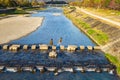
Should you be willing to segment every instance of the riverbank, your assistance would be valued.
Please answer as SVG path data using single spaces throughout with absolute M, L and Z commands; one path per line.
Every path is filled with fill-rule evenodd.
M 91 18 L 90 16 L 83 13 L 79 11 L 74 9 L 74 7 L 70 8 L 65 8 L 64 12 L 67 17 L 71 20 L 72 20 L 73 23 L 80 29 L 84 32 L 95 42 L 102 47 L 108 43 L 112 42 L 116 39 L 115 38 L 119 37 L 119 35 L 114 33 L 115 32 L 116 32 L 120 29 L 116 29 L 116 27 L 110 26 L 101 21 L 102 20 Z M 114 53 L 108 54 L 112 56 L 112 54 L 114 55 L 117 60 L 118 58 L 118 63 L 115 64 L 117 67 L 117 71 L 119 75 L 120 73 L 120 67 L 119 67 L 120 65 L 116 65 L 117 64 L 120 62 L 119 56 L 115 56 L 120 54 L 115 53 L 117 54 L 116 55 L 114 54 L 116 51 Z M 112 48 L 116 48 L 118 49 L 119 47 L 120 46 L 116 46 L 114 45 L 118 45 L 120 43 L 116 44 L 112 44 L 115 46 L 115 47 Z M 111 60 L 111 56 L 110 58 L 107 54 L 108 57 L 106 58 L 110 59 L 110 60 L 113 64 L 114 62 L 115 61 Z M 106 29 L 103 28 L 106 27 Z M 106 52 L 107 52 L 107 51 L 103 51 Z M 114 38 L 113 36 L 114 34 Z M 111 50 L 107 50 L 109 51 Z M 120 50 L 116 50 L 118 51 Z
M 22 15 L 18 16 L 17 16 L 4 19 L 0 20 L 0 44 L 7 43 L 12 40 L 18 39 L 19 38 L 25 36 L 30 33 L 37 29 L 40 25 L 41 26 L 43 19 L 42 17 L 26 17 Z
M 100 15 L 102 17 L 115 21 L 119 23 L 120 21 L 120 11 L 119 10 L 115 10 L 105 9 L 100 9 L 102 8 L 97 9 L 89 7 L 85 8 L 83 8 L 84 10 L 96 15 Z
M 14 9 L 14 10 L 0 9 L 0 18 L 3 17 L 5 17 L 11 15 L 21 15 L 34 13 L 41 10 L 45 10 L 45 8 L 31 8 L 33 7 L 29 8 L 25 8 L 27 9 L 21 8 L 17 7 L 19 8 Z

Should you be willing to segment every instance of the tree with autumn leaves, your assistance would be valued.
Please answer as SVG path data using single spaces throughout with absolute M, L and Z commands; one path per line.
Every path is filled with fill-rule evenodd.
M 74 2 L 70 2 L 69 4 L 72 5 L 76 6 L 74 5 L 79 6 L 89 7 L 100 8 L 105 8 L 118 9 L 120 10 L 120 0 L 78 0 Z
M 11 7 L 27 7 L 40 5 L 41 6 L 45 5 L 45 3 L 43 2 L 39 2 L 36 0 L 0 0 L 0 8 L 4 7 L 2 8 Z

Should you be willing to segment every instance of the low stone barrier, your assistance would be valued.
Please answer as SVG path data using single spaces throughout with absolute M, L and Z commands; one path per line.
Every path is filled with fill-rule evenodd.
M 85 46 L 80 46 L 80 50 L 84 50 L 85 48 Z
M 36 45 L 32 45 L 31 48 L 32 50 L 36 50 Z
M 77 48 L 77 46 L 75 45 L 68 45 L 67 50 L 70 51 L 75 51 Z
M 93 46 L 94 50 L 101 50 L 101 47 L 99 46 L 94 46 L 94 48 Z
M 52 50 L 56 50 L 56 46 L 52 46 Z
M 54 71 L 58 68 L 54 67 L 47 67 L 45 68 L 49 71 Z
M 28 71 L 32 72 L 33 68 L 32 70 L 32 67 L 22 67 L 23 71 Z
M 37 69 L 41 70 L 45 67 L 43 66 L 37 66 L 36 65 Z
M 52 50 L 60 49 L 61 51 L 66 51 L 67 50 L 68 51 L 84 50 L 87 49 L 91 51 L 91 50 L 101 50 L 101 47 L 100 46 L 83 46 L 83 45 L 80 45 L 79 47 L 75 45 L 68 45 L 68 47 L 64 47 L 64 45 L 60 45 L 59 48 L 54 45 L 53 46 L 50 46 L 45 44 L 39 45 L 39 46 L 38 45 L 31 45 L 31 50 L 36 50 L 39 47 L 40 50 L 42 51 L 42 50 L 49 50 L 49 47 L 51 47 L 50 49 L 52 49 Z M 30 45 L 18 45 L 18 44 L 14 44 L 10 46 L 9 45 L 4 45 L 2 47 L 3 50 L 18 51 L 19 49 L 28 50 Z M 21 46 L 23 47 L 21 48 Z M 38 47 L 37 46 L 38 46 Z
M 8 50 L 9 46 L 7 45 L 3 45 L 3 50 Z
M 60 50 L 65 50 L 65 47 L 62 45 L 60 45 Z
M 0 66 L 0 70 L 2 70 L 4 67 L 5 66 Z
M 87 46 L 88 51 L 89 50 L 93 50 L 93 47 L 91 46 Z
M 27 66 L 29 67 L 21 67 L 21 70 L 24 71 L 37 72 L 35 71 L 40 70 L 41 73 L 42 71 L 42 73 L 46 71 L 52 71 L 50 72 L 60 73 L 65 71 L 72 72 L 81 71 L 79 72 L 85 73 L 86 71 L 89 72 L 95 72 L 99 73 L 104 72 L 108 72 L 110 74 L 114 74 L 115 70 L 116 69 L 112 69 L 108 67 L 109 68 L 89 68 L 80 66 L 70 67 L 64 67 L 60 68 L 54 67 L 47 67 L 41 66 L 31 67 Z M 18 67 L 8 67 L 0 66 L 0 72 L 7 72 L 5 71 L 14 72 L 19 72 L 19 71 Z
M 42 50 L 48 50 L 48 45 L 44 45 L 46 44 L 42 45 L 39 45 L 39 49 Z
M 24 45 L 23 48 L 23 50 L 27 50 L 28 49 L 28 45 Z
M 73 68 L 71 67 L 63 67 L 63 69 L 62 67 L 63 71 L 74 72 Z
M 13 72 L 17 72 L 17 70 L 18 72 L 17 67 L 6 67 L 7 70 L 5 71 Z
M 18 51 L 18 50 L 20 47 L 20 45 L 13 45 L 9 47 L 9 50 L 12 51 Z

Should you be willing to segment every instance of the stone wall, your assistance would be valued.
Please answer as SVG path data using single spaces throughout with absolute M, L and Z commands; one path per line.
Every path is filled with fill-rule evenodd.
M 96 18 L 90 17 L 90 16 L 76 10 L 77 11 L 73 11 L 68 14 L 73 14 L 71 15 L 75 16 L 85 22 L 89 24 L 92 28 L 96 28 L 96 29 L 100 30 L 108 35 L 109 39 L 109 40 L 106 44 L 102 45 L 102 50 L 107 53 L 109 53 L 113 55 L 118 57 L 119 59 L 120 55 L 120 28 L 117 26 L 112 25 L 108 23 L 104 22 L 101 20 Z

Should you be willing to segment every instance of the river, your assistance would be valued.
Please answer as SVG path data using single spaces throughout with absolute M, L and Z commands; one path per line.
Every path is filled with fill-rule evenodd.
M 44 20 L 42 26 L 40 26 L 37 30 L 26 36 L 16 40 L 11 41 L 10 44 L 49 44 L 50 39 L 52 38 L 54 42 L 54 45 L 57 45 L 60 38 L 61 36 L 63 40 L 62 45 L 66 45 L 64 46 L 70 45 L 70 44 L 79 46 L 82 45 L 86 46 L 89 45 L 93 46 L 96 45 L 96 44 L 73 24 L 69 19 L 65 17 L 61 8 L 48 8 L 47 10 L 39 11 L 38 13 L 30 15 L 33 17 L 44 17 Z M 54 76 L 54 73 L 52 72 L 46 72 L 42 74 L 39 72 L 33 73 L 35 74 L 28 72 L 15 73 L 11 72 L 6 72 L 4 73 L 0 73 L 0 80 L 118 80 L 117 76 L 114 74 L 110 74 L 107 72 L 98 73 L 94 72 L 87 72 L 83 73 L 79 72 L 74 73 L 68 72 L 63 72 L 58 75 L 59 76 Z M 79 61 L 83 61 L 83 62 L 87 60 L 89 62 L 90 59 L 94 64 L 97 60 L 97 63 L 100 63 L 100 65 L 105 64 L 109 64 L 109 63 L 105 57 L 101 52 L 97 54 L 91 54 L 92 52 L 85 51 L 84 54 L 78 52 L 73 54 L 64 52 L 63 54 L 59 54 L 58 59 L 57 57 L 56 61 L 64 61 L 71 60 L 75 62 Z M 14 60 L 21 61 L 25 60 L 29 62 L 29 60 L 30 60 L 36 63 L 36 61 L 46 61 L 46 62 L 50 60 L 45 53 L 43 54 L 39 52 L 34 51 L 22 52 L 20 50 L 20 52 L 16 54 L 12 54 L 11 52 L 1 51 L 0 52 L 0 59 L 4 61 L 10 61 Z
M 59 40 L 61 36 L 63 40 L 62 44 L 66 46 L 71 44 L 74 45 L 78 45 L 78 46 L 82 45 L 86 46 L 89 45 L 94 46 L 95 44 L 81 31 L 77 28 L 75 26 L 69 19 L 64 16 L 62 9 L 56 8 L 50 8 L 44 11 L 39 12 L 36 14 L 32 14 L 33 17 L 44 17 L 44 20 L 42 26 L 40 27 L 34 32 L 20 39 L 12 41 L 11 43 L 18 44 L 49 44 L 50 39 L 52 38 L 54 42 L 54 45 L 57 45 L 58 42 Z M 60 14 L 59 16 L 54 15 L 55 13 Z

